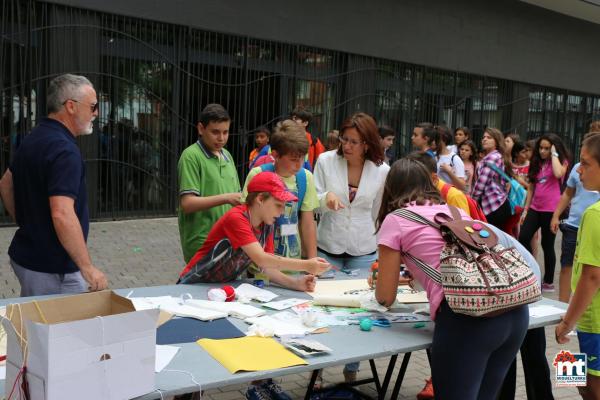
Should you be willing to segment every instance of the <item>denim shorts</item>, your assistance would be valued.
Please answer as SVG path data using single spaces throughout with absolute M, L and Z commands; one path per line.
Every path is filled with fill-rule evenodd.
M 568 267 L 573 265 L 574 255 L 576 247 L 576 244 L 578 228 L 572 226 L 564 223 L 560 223 L 560 229 L 562 233 L 561 251 L 561 255 L 560 260 L 561 267 Z

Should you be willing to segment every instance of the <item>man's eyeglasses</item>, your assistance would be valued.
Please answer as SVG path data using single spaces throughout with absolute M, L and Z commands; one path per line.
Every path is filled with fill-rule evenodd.
M 355 146 L 366 143 L 363 141 L 358 141 L 353 139 L 349 139 L 345 137 L 341 136 L 337 139 L 343 144 L 350 144 L 351 146 Z
M 88 105 L 90 108 L 91 113 L 95 113 L 99 108 L 99 103 L 97 102 L 92 104 L 88 104 Z M 61 104 L 64 105 L 69 101 L 72 101 L 77 103 L 86 104 L 86 103 L 79 101 L 75 99 L 67 99 Z

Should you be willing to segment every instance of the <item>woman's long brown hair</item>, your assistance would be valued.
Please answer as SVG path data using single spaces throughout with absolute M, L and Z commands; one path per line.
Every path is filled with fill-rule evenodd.
M 441 195 L 433 183 L 431 175 L 425 166 L 421 162 L 406 158 L 402 158 L 393 164 L 387 176 L 382 197 L 381 205 L 376 222 L 378 232 L 386 216 L 390 213 L 399 208 L 407 207 L 410 204 L 420 205 L 431 204 L 444 204 Z

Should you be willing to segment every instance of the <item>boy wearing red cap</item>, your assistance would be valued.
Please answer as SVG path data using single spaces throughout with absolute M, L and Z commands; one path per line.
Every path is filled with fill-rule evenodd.
M 271 280 L 279 285 L 292 289 L 304 291 L 313 291 L 315 284 L 314 276 L 326 271 L 330 266 L 325 260 L 316 257 L 308 260 L 294 259 L 273 255 L 273 224 L 284 210 L 286 202 L 294 202 L 298 200 L 294 194 L 289 192 L 280 178 L 273 172 L 262 172 L 254 177 L 248 185 L 248 193 L 245 204 L 236 206 L 224 214 L 211 229 L 206 240 L 181 273 L 179 283 L 202 283 L 225 282 L 234 280 L 246 270 L 251 262 L 260 267 L 266 269 Z M 309 275 L 289 276 L 277 271 L 278 269 L 306 271 Z

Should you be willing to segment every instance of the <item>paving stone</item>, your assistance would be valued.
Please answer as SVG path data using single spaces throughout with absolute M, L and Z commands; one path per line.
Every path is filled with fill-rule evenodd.
M 237 400 L 242 399 L 246 396 L 244 395 L 245 391 L 246 390 L 242 391 L 236 390 L 231 390 L 233 391 L 223 392 L 211 394 L 211 398 L 214 400 Z

